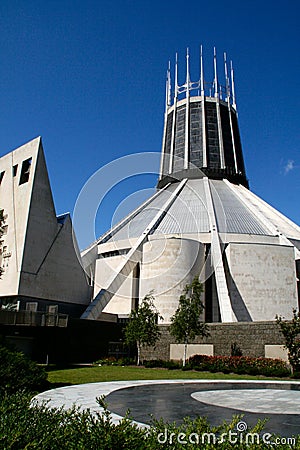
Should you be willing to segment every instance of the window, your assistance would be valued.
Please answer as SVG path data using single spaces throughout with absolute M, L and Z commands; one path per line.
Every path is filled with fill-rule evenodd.
M 130 249 L 128 248 L 125 249 L 115 250 L 103 253 L 98 255 L 98 259 L 112 257 L 116 256 L 125 255 L 129 252 Z
M 23 160 L 22 166 L 20 178 L 19 185 L 26 183 L 29 180 L 30 170 L 32 162 L 32 158 L 30 158 L 24 161 Z
M 13 168 L 13 176 L 14 178 L 17 174 L 17 171 L 18 165 L 14 165 Z
M 26 302 L 26 311 L 37 312 L 38 304 L 38 302 Z
M 1 185 L 5 172 L 6 171 L 2 171 L 1 173 L 0 171 L 0 185 Z

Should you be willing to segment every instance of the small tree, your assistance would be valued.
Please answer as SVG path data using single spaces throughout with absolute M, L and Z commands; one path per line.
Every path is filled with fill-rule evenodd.
M 293 308 L 293 317 L 291 321 L 286 321 L 283 317 L 276 315 L 276 321 L 279 326 L 282 333 L 285 339 L 285 347 L 288 351 L 288 355 L 289 363 L 291 364 L 293 373 L 297 372 L 300 373 L 300 312 Z
M 231 356 L 234 356 L 239 357 L 243 356 L 243 353 L 241 347 L 235 342 L 234 341 L 231 345 Z
M 206 324 L 201 319 L 201 315 L 204 309 L 204 306 L 201 300 L 201 295 L 203 291 L 203 287 L 199 280 L 198 276 L 196 276 L 191 284 L 187 284 L 184 289 L 183 293 L 180 297 L 179 301 L 179 305 L 175 313 L 171 319 L 170 331 L 171 335 L 175 337 L 177 343 L 184 343 L 183 365 L 185 367 L 187 351 L 187 346 L 190 341 L 194 339 L 196 335 L 204 337 L 209 335 L 208 328 Z
M 154 298 L 152 291 L 143 298 L 142 302 L 135 311 L 132 311 L 129 317 L 129 321 L 125 329 L 125 340 L 128 345 L 136 344 L 137 348 L 137 365 L 140 365 L 141 348 L 144 346 L 155 346 L 156 343 L 160 336 L 160 333 L 158 325 L 158 319 L 162 319 L 154 305 Z

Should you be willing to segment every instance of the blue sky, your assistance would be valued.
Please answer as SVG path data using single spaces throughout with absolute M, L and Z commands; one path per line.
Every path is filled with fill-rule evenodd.
M 175 52 L 179 52 L 180 82 L 184 81 L 184 60 L 186 47 L 190 47 L 191 73 L 193 80 L 198 79 L 199 45 L 203 43 L 207 78 L 211 78 L 213 45 L 220 56 L 224 50 L 234 62 L 239 121 L 247 173 L 253 191 L 299 224 L 300 166 L 299 148 L 300 128 L 300 51 L 299 2 L 288 0 L 283 3 L 271 1 L 191 1 L 187 3 L 176 1 L 132 1 L 126 0 L 72 1 L 2 0 L 0 4 L 0 56 L 0 115 L 1 119 L 0 156 L 37 136 L 42 136 L 57 213 L 72 212 L 78 195 L 83 185 L 95 171 L 111 161 L 124 155 L 141 152 L 159 152 L 161 147 L 164 106 L 165 76 L 168 60 L 174 61 Z M 156 175 L 145 175 L 126 180 L 111 190 L 99 210 L 96 233 L 101 234 L 109 227 L 115 210 L 121 200 L 135 191 L 155 186 Z M 79 236 L 81 248 L 90 243 Z

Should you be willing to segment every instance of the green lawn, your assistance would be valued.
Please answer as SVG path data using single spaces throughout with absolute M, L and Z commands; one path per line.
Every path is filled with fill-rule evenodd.
M 96 366 L 94 367 L 89 367 L 50 371 L 48 374 L 48 379 L 51 383 L 63 385 L 78 384 L 96 382 L 135 380 L 147 380 L 151 379 L 155 380 L 164 379 L 232 379 L 236 380 L 245 379 L 265 379 L 270 380 L 270 378 L 259 376 L 229 374 L 191 371 L 172 370 L 162 369 L 161 368 L 153 369 L 140 367 L 128 366 L 123 367 L 117 366 Z

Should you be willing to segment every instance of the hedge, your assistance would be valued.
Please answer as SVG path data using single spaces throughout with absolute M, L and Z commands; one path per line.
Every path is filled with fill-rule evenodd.
M 254 375 L 258 375 L 282 377 L 287 377 L 291 375 L 291 373 L 284 361 L 278 359 L 264 358 L 263 357 L 257 358 L 242 356 L 217 356 L 195 355 L 189 358 L 187 368 L 202 371 L 230 373 Z

